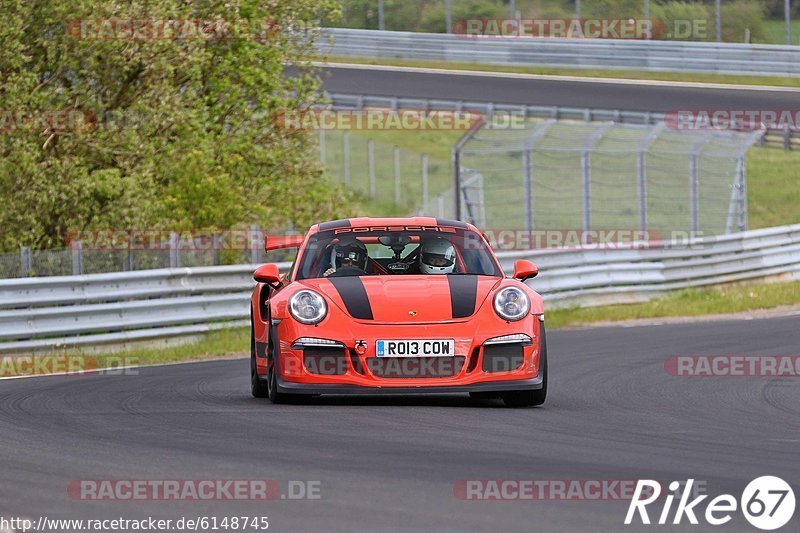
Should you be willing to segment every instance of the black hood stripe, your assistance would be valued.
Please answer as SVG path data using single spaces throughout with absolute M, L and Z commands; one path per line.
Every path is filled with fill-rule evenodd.
M 346 277 L 333 277 L 327 278 L 334 286 L 342 299 L 349 314 L 356 319 L 373 320 L 373 314 L 366 290 L 360 278 L 356 276 L 350 276 Z
M 478 278 L 474 275 L 454 275 L 447 277 L 449 285 L 453 318 L 464 318 L 474 315 L 477 296 Z

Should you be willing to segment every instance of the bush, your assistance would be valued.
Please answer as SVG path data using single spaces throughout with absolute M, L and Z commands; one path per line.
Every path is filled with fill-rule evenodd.
M 334 17 L 338 7 L 333 0 L 283 0 L 273 3 L 245 0 L 229 5 L 168 0 L 144 4 L 125 0 L 36 2 L 25 0 L 3 0 L 0 7 L 0 109 L 26 113 L 64 111 L 97 118 L 78 127 L 58 130 L 41 121 L 0 133 L 0 250 L 18 250 L 21 244 L 39 249 L 64 246 L 66 238 L 74 231 L 114 228 L 226 229 L 239 224 L 257 223 L 264 227 L 310 224 L 318 218 L 340 216 L 349 204 L 323 179 L 310 134 L 276 126 L 274 121 L 283 110 L 306 106 L 317 100 L 318 78 L 303 68 L 297 77 L 284 76 L 284 65 L 304 65 L 315 55 L 309 33 L 281 31 L 259 39 L 130 39 L 77 38 L 66 30 L 74 19 L 221 19 L 278 20 L 285 26 L 300 27 L 326 14 Z M 124 118 L 119 124 L 106 120 L 111 116 Z
M 497 0 L 452 0 L 452 20 L 455 28 L 459 20 L 470 18 L 505 18 L 509 16 L 508 6 Z M 428 32 L 437 32 L 441 33 L 446 31 L 446 23 L 443 2 L 427 2 L 422 12 L 422 18 L 419 31 Z
M 715 28 L 712 14 L 713 10 L 704 4 L 692 2 L 669 2 L 662 4 L 655 4 L 651 6 L 651 18 L 658 20 L 663 25 L 664 33 L 656 38 L 670 40 L 681 40 L 702 41 L 715 39 Z
M 728 42 L 744 42 L 746 30 L 750 30 L 751 42 L 762 42 L 766 41 L 765 8 L 763 2 L 751 0 L 733 0 L 722 4 L 721 20 L 722 30 L 722 40 Z

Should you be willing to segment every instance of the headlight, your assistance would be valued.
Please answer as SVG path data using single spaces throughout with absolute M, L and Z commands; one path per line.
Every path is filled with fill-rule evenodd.
M 290 313 L 295 319 L 304 324 L 315 324 L 321 321 L 327 315 L 327 306 L 324 299 L 316 292 L 309 290 L 301 290 L 296 293 L 290 298 L 289 305 Z
M 506 287 L 497 292 L 494 298 L 494 307 L 497 314 L 502 318 L 509 321 L 516 321 L 525 317 L 530 309 L 530 303 L 526 294 L 521 290 L 515 287 Z

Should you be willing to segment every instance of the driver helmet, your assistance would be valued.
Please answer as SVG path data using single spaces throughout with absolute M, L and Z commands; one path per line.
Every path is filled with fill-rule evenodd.
M 445 238 L 438 237 L 423 241 L 420 248 L 419 259 L 419 266 L 421 273 L 428 274 L 447 274 L 452 273 L 454 269 L 456 256 L 455 249 L 451 242 Z
M 341 240 L 335 245 L 333 262 L 336 269 L 341 268 L 343 260 L 348 259 L 352 264 L 361 269 L 366 271 L 368 254 L 366 246 L 362 242 L 355 238 L 347 238 Z

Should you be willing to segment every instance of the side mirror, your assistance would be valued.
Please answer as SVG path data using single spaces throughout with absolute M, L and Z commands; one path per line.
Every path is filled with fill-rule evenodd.
M 538 268 L 535 264 L 530 261 L 524 260 L 517 260 L 514 265 L 514 269 L 513 278 L 524 281 L 530 278 L 536 277 L 538 274 Z
M 267 264 L 258 267 L 255 271 L 253 277 L 257 282 L 271 285 L 280 282 L 281 275 L 277 265 L 273 263 Z

